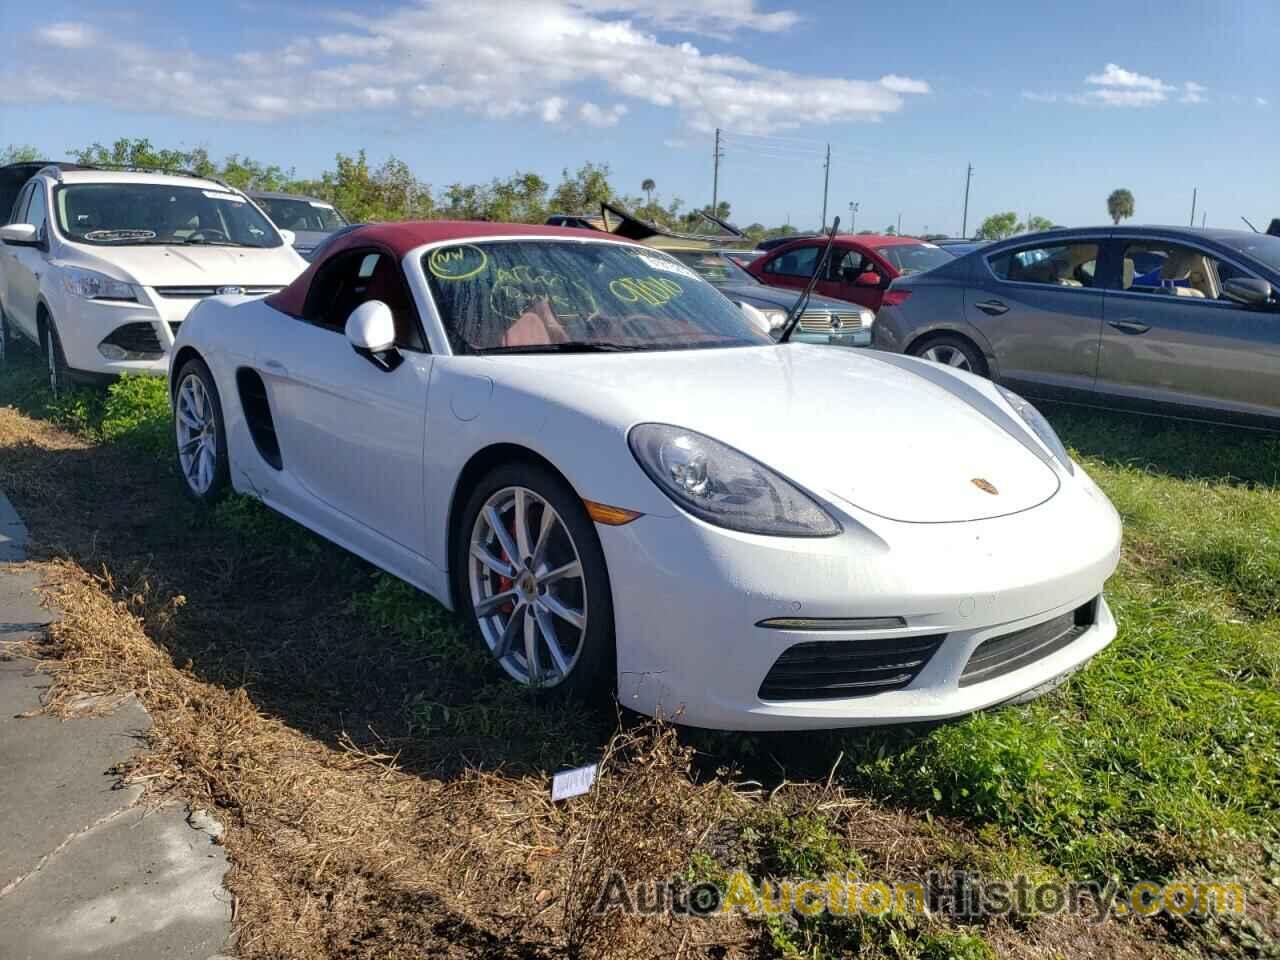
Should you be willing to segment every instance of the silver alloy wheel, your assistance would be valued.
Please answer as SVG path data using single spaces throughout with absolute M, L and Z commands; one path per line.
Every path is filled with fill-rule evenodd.
M 186 376 L 179 386 L 175 411 L 175 423 L 179 461 L 185 480 L 195 493 L 202 495 L 208 492 L 214 481 L 217 463 L 217 424 L 211 400 L 200 377 L 193 373 Z
M 963 370 L 971 371 L 970 363 L 962 351 L 945 343 L 930 347 L 921 353 L 922 358 Z
M 527 686 L 554 687 L 568 677 L 583 652 L 588 622 L 586 583 L 577 547 L 566 524 L 547 500 L 530 489 L 512 485 L 492 494 L 478 513 L 470 537 L 468 576 L 472 605 L 481 632 L 490 651 L 512 678 Z

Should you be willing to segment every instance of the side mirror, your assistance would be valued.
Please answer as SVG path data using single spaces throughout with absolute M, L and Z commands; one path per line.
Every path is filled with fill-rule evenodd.
M 41 243 L 37 227 L 31 224 L 10 224 L 0 228 L 0 239 L 5 245 L 28 247 L 39 247 Z
M 296 234 L 294 231 L 287 229 L 277 229 L 285 245 L 292 246 L 296 243 Z
M 877 287 L 881 285 L 881 279 L 879 275 L 873 271 L 867 271 L 858 275 L 854 281 L 854 286 L 865 287 Z
M 1255 278 L 1237 278 L 1226 280 L 1223 285 L 1223 292 L 1226 297 L 1239 303 L 1250 306 L 1263 306 L 1271 301 L 1273 290 L 1271 284 L 1267 281 Z M 4 231 L 0 230 L 0 236 Z
M 382 369 L 390 371 L 399 366 L 403 359 L 395 346 L 395 324 L 391 309 L 384 302 L 373 300 L 362 304 L 353 311 L 345 325 L 345 334 L 355 351 Z

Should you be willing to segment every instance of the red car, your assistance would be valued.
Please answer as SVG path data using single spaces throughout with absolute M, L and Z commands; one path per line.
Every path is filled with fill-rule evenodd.
M 865 235 L 837 235 L 825 273 L 814 290 L 821 295 L 851 302 L 876 310 L 880 307 L 890 282 L 897 277 L 921 272 L 946 263 L 954 262 L 954 257 L 935 245 L 914 238 L 863 234 Z M 802 290 L 811 276 L 825 240 L 821 237 L 807 237 L 782 246 L 751 262 L 746 269 L 764 283 L 773 286 Z

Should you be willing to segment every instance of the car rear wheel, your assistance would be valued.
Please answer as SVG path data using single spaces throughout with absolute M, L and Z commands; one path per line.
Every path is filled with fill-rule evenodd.
M 598 537 L 580 499 L 564 481 L 545 467 L 515 462 L 493 470 L 475 488 L 465 505 L 455 551 L 456 591 L 459 609 L 488 651 L 514 682 L 545 693 L 571 694 L 590 699 L 613 688 L 614 628 L 609 579 Z
M 988 373 L 987 366 L 981 353 L 973 343 L 960 336 L 945 335 L 929 338 L 912 347 L 911 355 L 986 377 Z
M 229 456 L 220 399 L 214 379 L 206 364 L 197 357 L 184 364 L 178 375 L 174 401 L 174 418 L 178 464 L 188 495 L 200 502 L 211 503 L 220 498 L 229 487 Z

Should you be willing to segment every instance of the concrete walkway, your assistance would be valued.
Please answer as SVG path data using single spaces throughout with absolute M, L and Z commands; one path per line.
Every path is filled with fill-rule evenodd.
M 0 960 L 56 960 L 91 957 L 95 960 L 205 960 L 226 950 L 231 931 L 231 898 L 221 883 L 228 866 L 224 848 L 212 842 L 220 828 L 210 821 L 193 827 L 183 807 L 156 808 L 140 804 L 141 786 L 122 787 L 108 771 L 138 749 L 151 720 L 134 697 L 126 697 L 106 716 L 61 721 L 38 713 L 49 678 L 21 653 L 21 643 L 37 636 L 51 620 L 50 612 L 40 606 L 35 575 L 2 566 L 22 559 L 27 532 L 6 498 L 0 493 Z

